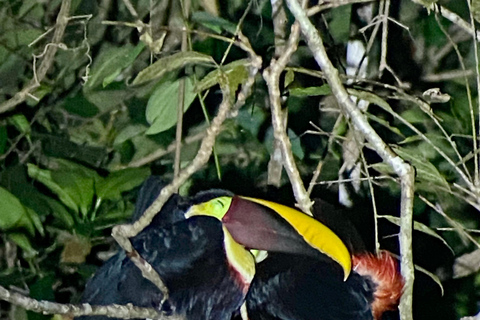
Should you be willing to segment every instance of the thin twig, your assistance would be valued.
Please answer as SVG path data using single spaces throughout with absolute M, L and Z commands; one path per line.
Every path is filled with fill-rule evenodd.
M 0 114 L 4 113 L 11 110 L 24 101 L 34 89 L 38 88 L 53 64 L 53 60 L 58 49 L 62 39 L 69 20 L 68 17 L 72 0 L 63 0 L 56 20 L 55 31 L 51 43 L 45 47 L 45 51 L 43 56 L 43 60 L 37 70 L 34 70 L 34 76 L 22 90 L 18 92 L 10 99 L 0 104 Z

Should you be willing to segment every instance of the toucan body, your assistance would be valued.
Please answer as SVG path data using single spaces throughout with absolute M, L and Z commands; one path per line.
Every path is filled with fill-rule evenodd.
M 130 303 L 137 306 L 155 308 L 160 311 L 181 315 L 186 319 L 197 319 L 226 320 L 239 310 L 244 301 L 255 273 L 255 262 L 250 250 L 261 250 L 298 255 L 331 265 L 338 271 L 341 282 L 349 276 L 351 267 L 350 253 L 342 241 L 329 228 L 312 218 L 294 209 L 264 200 L 234 196 L 226 191 L 214 190 L 198 194 L 190 199 L 174 195 L 161 210 L 149 226 L 131 240 L 133 247 L 158 273 L 168 287 L 170 295 L 166 303 L 162 304 L 163 296 L 157 288 L 142 276 L 140 272 L 123 252 L 119 253 L 109 260 L 87 284 L 82 301 L 94 305 L 123 304 Z M 138 218 L 161 192 L 162 184 L 158 177 L 150 177 L 141 189 L 133 219 Z M 95 316 L 96 320 L 107 318 Z

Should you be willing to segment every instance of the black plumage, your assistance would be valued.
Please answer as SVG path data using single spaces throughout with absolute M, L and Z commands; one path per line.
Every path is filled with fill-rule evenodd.
M 228 262 L 224 247 L 224 235 L 221 222 L 216 217 L 198 216 L 187 219 L 183 216 L 183 208 L 188 206 L 188 201 L 175 194 L 162 209 L 149 226 L 131 240 L 133 247 L 159 274 L 169 289 L 170 296 L 165 305 L 161 305 L 163 296 L 160 290 L 148 280 L 142 277 L 141 272 L 122 251 L 107 261 L 87 284 L 81 302 L 94 305 L 125 304 L 129 303 L 141 307 L 152 307 L 162 311 L 185 316 L 185 319 L 205 319 L 226 320 L 231 318 L 233 312 L 239 309 L 243 301 L 246 289 L 241 287 Z M 144 184 L 140 192 L 134 216 L 137 220 L 158 195 L 163 186 L 159 178 L 151 177 Z M 80 317 L 79 319 L 107 320 L 112 319 L 102 316 Z
M 276 253 L 271 255 L 257 266 L 256 274 L 247 296 L 247 312 L 250 320 L 270 320 L 274 319 L 291 320 L 369 320 L 373 319 L 370 305 L 373 300 L 375 285 L 368 278 L 360 276 L 354 271 L 344 283 L 342 270 L 335 264 L 304 256 Z

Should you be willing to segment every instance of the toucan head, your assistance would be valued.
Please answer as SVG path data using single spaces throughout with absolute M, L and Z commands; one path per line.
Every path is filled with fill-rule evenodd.
M 329 261 L 333 261 L 340 266 L 346 280 L 351 270 L 351 255 L 344 243 L 336 234 L 323 224 L 311 217 L 295 209 L 276 203 L 264 200 L 227 194 L 218 194 L 218 196 L 202 202 L 195 202 L 185 213 L 186 218 L 198 215 L 205 215 L 214 217 L 221 220 L 228 232 L 237 243 L 248 249 L 255 250 L 263 250 L 273 252 L 280 252 L 311 256 Z

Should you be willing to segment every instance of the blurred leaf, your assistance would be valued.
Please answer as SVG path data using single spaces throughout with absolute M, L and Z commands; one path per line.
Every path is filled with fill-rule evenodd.
M 422 232 L 438 239 L 454 254 L 453 250 L 446 241 L 433 230 L 424 224 L 420 223 L 421 222 L 414 221 L 414 225 L 413 226 L 414 230 L 416 230 Z M 397 225 L 398 226 L 400 226 L 402 220 L 398 217 L 393 216 L 389 215 L 380 215 L 377 217 L 382 218 L 383 218 Z
M 284 88 L 286 88 L 293 82 L 295 78 L 295 74 L 293 70 L 290 69 L 286 72 L 285 77 L 284 84 Z
M 30 124 L 26 117 L 22 114 L 16 114 L 8 118 L 8 122 L 13 125 L 23 134 L 28 135 L 31 133 L 31 129 Z
M 264 122 L 267 116 L 264 111 L 260 108 L 254 108 L 253 110 L 249 110 L 245 108 L 240 108 L 238 115 L 235 119 L 240 126 L 251 133 L 253 137 L 257 137 L 261 126 Z
M 27 214 L 26 209 L 20 202 L 17 197 L 16 197 L 3 187 L 0 187 L 0 203 L 2 204 L 0 207 L 0 229 L 5 230 L 12 229 L 18 227 L 27 226 L 31 230 L 33 226 L 28 218 Z M 29 226 L 25 225 L 30 222 Z
M 45 196 L 45 200 L 48 204 L 52 211 L 52 215 L 56 218 L 62 223 L 64 227 L 68 229 L 73 227 L 75 222 L 73 218 L 66 208 L 64 206 L 54 199 Z
M 480 22 L 480 0 L 472 0 L 471 3 L 471 8 L 474 19 L 478 22 Z
M 320 96 L 329 95 L 331 94 L 331 90 L 329 85 L 328 84 L 324 84 L 323 86 L 317 87 L 296 88 L 289 89 L 290 95 L 299 97 L 312 96 Z
M 84 219 L 91 208 L 94 194 L 94 182 L 101 179 L 96 172 L 83 166 L 65 160 L 57 159 L 55 164 L 59 167 L 55 170 L 42 170 L 32 164 L 28 164 L 28 171 L 30 176 L 34 179 L 38 180 L 46 186 L 53 192 L 58 195 L 60 200 L 68 207 L 72 209 L 77 213 L 79 209 Z
M 43 84 L 41 84 L 38 88 L 33 91 L 29 96 L 28 94 L 26 101 L 27 105 L 32 107 L 37 105 L 43 98 L 44 97 L 52 92 L 53 88 L 50 86 Z
M 344 43 L 348 41 L 350 36 L 350 32 L 351 28 L 350 27 L 351 20 L 352 4 L 348 5 L 345 5 L 334 8 L 330 11 L 330 16 L 331 14 L 332 19 L 329 24 L 329 31 L 336 44 L 337 43 Z
M 72 198 L 69 193 L 62 189 L 53 179 L 50 170 L 43 170 L 39 168 L 36 165 L 28 163 L 27 165 L 28 169 L 28 173 L 30 177 L 40 182 L 50 189 L 54 193 L 58 196 L 61 201 L 69 208 L 78 213 L 78 206 L 76 202 Z
M 414 266 L 416 270 L 417 270 L 425 274 L 431 278 L 439 287 L 441 291 L 441 294 L 443 297 L 444 293 L 444 289 L 442 284 L 441 281 L 437 275 L 415 264 Z
M 55 297 L 53 289 L 54 284 L 57 280 L 54 274 L 50 273 L 49 275 L 39 277 L 39 279 L 30 287 L 30 291 L 29 296 L 35 299 L 44 300 L 55 301 Z
M 86 256 L 90 253 L 92 245 L 89 240 L 85 237 L 78 235 L 71 235 L 64 239 L 63 242 L 64 248 L 61 255 L 60 261 L 63 263 L 69 263 L 80 264 L 85 262 Z
M 197 11 L 193 13 L 191 18 L 193 22 L 196 22 L 206 27 L 219 34 L 223 32 L 223 30 L 227 31 L 232 34 L 235 34 L 236 28 L 236 24 L 235 24 L 220 17 L 214 16 L 208 12 L 202 11 Z
M 21 248 L 23 250 L 23 254 L 24 258 L 29 259 L 34 257 L 39 254 L 38 253 L 33 247 L 29 239 L 25 234 L 21 233 L 8 233 L 8 238 Z
M 135 79 L 131 85 L 138 85 L 161 78 L 165 74 L 184 67 L 189 64 L 204 64 L 211 65 L 215 63 L 212 57 L 207 55 L 192 51 L 185 52 L 176 53 L 166 57 L 160 59 L 140 72 Z
M 450 189 L 449 185 L 445 178 L 432 163 L 423 157 L 421 152 L 414 149 L 413 150 L 396 146 L 392 149 L 403 159 L 411 163 L 415 167 L 417 174 L 417 179 L 422 180 L 428 183 L 431 187 L 440 186 L 448 190 Z
M 248 76 L 248 72 L 247 68 L 249 64 L 249 59 L 240 59 L 220 67 L 212 71 L 208 74 L 200 81 L 196 84 L 195 89 L 196 92 L 201 92 L 219 83 L 222 73 L 226 75 L 228 80 L 229 85 L 232 96 L 237 91 L 238 86 L 246 80 Z
M 116 145 L 114 146 L 119 145 L 132 138 L 141 134 L 145 133 L 148 128 L 145 125 L 141 124 L 129 124 L 118 133 L 113 144 Z
M 293 130 L 289 128 L 288 131 L 288 136 L 291 144 L 291 148 L 293 155 L 297 157 L 301 161 L 304 157 L 304 152 L 302 147 L 300 138 L 297 136 Z M 273 128 L 269 127 L 266 133 L 265 138 L 265 146 L 270 154 L 274 153 L 273 152 L 273 143 L 274 139 Z
M 100 112 L 104 112 L 111 111 L 115 107 L 119 106 L 131 97 L 132 93 L 127 89 L 105 89 L 103 90 L 92 90 L 84 91 L 85 98 L 97 107 Z
M 101 199 L 118 200 L 122 198 L 122 192 L 130 190 L 140 185 L 150 174 L 150 168 L 130 168 L 124 170 L 112 172 L 108 177 L 101 181 L 96 185 L 97 197 Z
M 92 88 L 96 87 L 102 83 L 104 87 L 113 82 L 120 72 L 127 67 L 131 65 L 144 48 L 145 46 L 141 41 L 138 45 L 134 46 L 130 44 L 123 45 L 122 47 L 111 47 L 104 50 L 100 54 L 96 59 L 91 71 L 91 75 L 86 84 L 86 88 Z
M 147 105 L 146 116 L 147 121 L 151 124 L 150 128 L 145 132 L 148 135 L 156 134 L 167 130 L 174 126 L 177 122 L 178 94 L 180 79 L 175 80 L 177 81 L 163 83 L 157 87 L 155 91 L 150 98 Z M 184 112 L 186 112 L 196 97 L 196 94 L 193 89 L 192 79 L 184 77 L 185 81 L 184 108 Z

